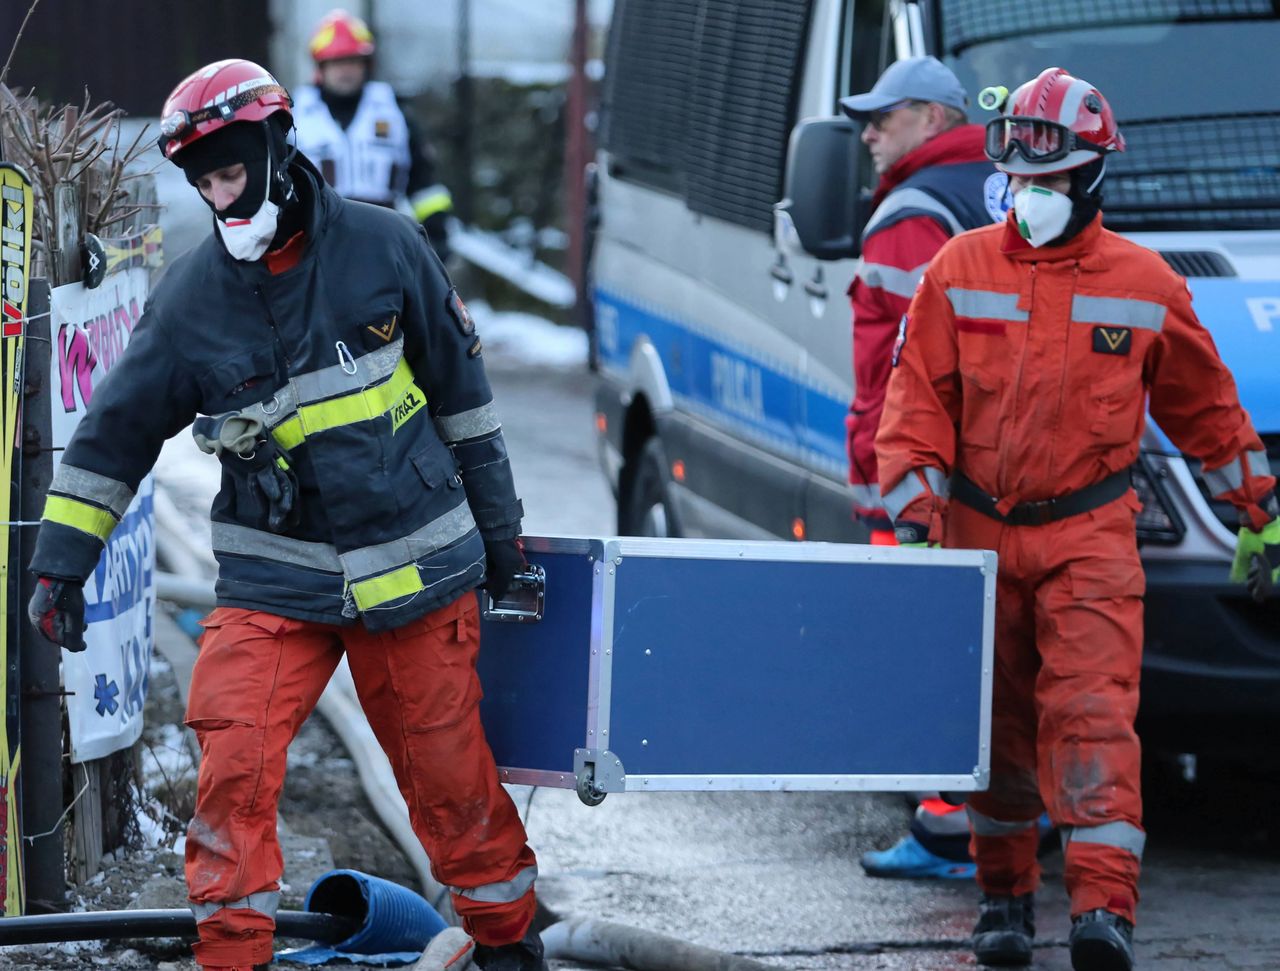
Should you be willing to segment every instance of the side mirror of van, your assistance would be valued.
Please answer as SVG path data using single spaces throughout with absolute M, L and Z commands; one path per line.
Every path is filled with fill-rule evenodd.
M 853 258 L 859 256 L 861 232 L 866 220 L 865 204 L 861 198 L 859 172 L 858 130 L 849 118 L 832 117 L 802 120 L 793 130 L 789 145 L 784 189 L 786 198 L 775 206 L 775 236 L 780 246 L 796 242 L 804 251 L 821 260 Z

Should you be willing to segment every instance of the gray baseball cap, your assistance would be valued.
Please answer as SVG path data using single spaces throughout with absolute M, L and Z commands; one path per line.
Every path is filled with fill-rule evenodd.
M 838 102 L 847 115 L 863 121 L 871 114 L 907 100 L 938 103 L 964 110 L 968 102 L 964 88 L 951 70 L 933 56 L 922 56 L 896 61 L 878 79 L 870 92 L 843 98 Z

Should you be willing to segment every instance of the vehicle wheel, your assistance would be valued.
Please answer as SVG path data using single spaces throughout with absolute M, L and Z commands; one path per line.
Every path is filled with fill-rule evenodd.
M 660 442 L 655 436 L 648 439 L 635 459 L 635 469 L 630 478 L 630 487 L 625 491 L 619 513 L 619 531 L 626 535 L 661 537 L 680 536 L 678 523 L 670 493 L 666 459 Z

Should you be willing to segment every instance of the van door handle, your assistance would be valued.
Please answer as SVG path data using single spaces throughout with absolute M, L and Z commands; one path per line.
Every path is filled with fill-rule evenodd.
M 828 289 L 820 277 L 805 282 L 804 289 L 807 295 L 818 300 L 826 300 L 829 295 Z
M 781 258 L 771 266 L 770 273 L 773 279 L 789 287 L 794 281 L 794 275 L 786 263 Z

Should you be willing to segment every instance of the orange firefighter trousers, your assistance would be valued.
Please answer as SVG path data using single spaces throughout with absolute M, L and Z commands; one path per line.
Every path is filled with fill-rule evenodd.
M 219 607 L 208 616 L 192 679 L 186 722 L 197 733 L 202 753 L 196 808 L 186 842 L 186 878 L 200 937 L 193 949 L 200 964 L 218 966 L 252 965 L 272 959 L 274 896 L 284 866 L 276 831 L 277 806 L 284 782 L 287 747 L 317 702 L 345 650 L 360 703 L 393 768 L 414 829 L 430 858 L 436 879 L 452 888 L 454 907 L 477 942 L 495 946 L 521 939 L 536 909 L 532 884 L 536 862 L 515 806 L 502 786 L 479 719 L 480 686 L 475 667 L 480 642 L 476 597 L 467 593 L 451 604 L 395 630 L 371 634 L 361 625 L 346 627 L 286 618 L 255 610 Z
M 970 797 L 973 854 L 981 888 L 989 894 L 1018 895 L 1034 891 L 1039 883 L 1037 818 L 1044 809 L 1065 835 L 1065 883 L 1073 915 L 1101 907 L 1134 921 L 1141 845 L 1140 744 L 1133 725 L 1138 707 L 1145 581 L 1136 547 L 1135 516 L 1140 504 L 1131 493 L 1098 509 L 1043 526 L 1008 526 L 952 500 L 948 508 L 945 547 L 991 549 L 998 552 L 991 770 L 990 788 Z

